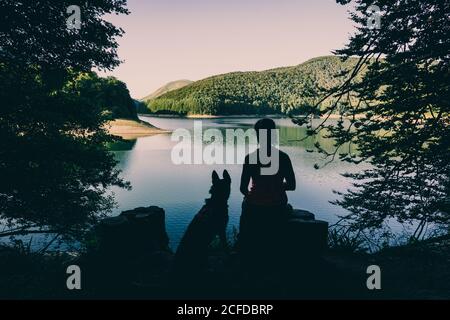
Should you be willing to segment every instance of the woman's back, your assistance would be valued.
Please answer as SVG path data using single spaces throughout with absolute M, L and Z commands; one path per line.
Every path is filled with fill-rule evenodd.
M 246 199 L 249 203 L 257 205 L 278 205 L 287 204 L 287 199 L 286 190 L 295 190 L 295 177 L 290 159 L 286 153 L 274 148 L 272 152 L 279 152 L 279 157 L 271 157 L 279 161 L 277 173 L 270 175 L 261 174 L 261 168 L 270 166 L 270 164 L 266 165 L 261 164 L 259 155 L 260 149 L 258 149 L 252 154 L 246 155 L 241 181 L 241 191 L 246 197 Z M 248 185 L 251 180 L 251 186 L 249 191 L 248 189 Z M 257 161 L 250 161 L 254 159 Z

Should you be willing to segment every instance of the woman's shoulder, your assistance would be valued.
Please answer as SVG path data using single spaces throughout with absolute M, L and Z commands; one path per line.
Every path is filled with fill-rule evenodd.
M 247 164 L 256 164 L 258 159 L 258 151 L 259 149 L 256 150 L 246 155 L 245 158 L 244 163 Z
M 279 158 L 282 159 L 289 159 L 289 155 L 283 151 L 279 149 L 277 149 L 279 154 Z
M 244 164 L 258 164 L 259 157 L 258 157 L 260 149 L 258 149 L 253 152 L 250 153 L 245 156 Z M 280 161 L 290 161 L 290 158 L 288 154 L 283 151 L 279 149 L 276 149 L 278 153 L 278 157 Z

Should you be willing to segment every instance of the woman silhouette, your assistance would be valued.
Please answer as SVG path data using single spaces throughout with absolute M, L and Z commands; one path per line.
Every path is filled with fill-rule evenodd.
M 267 117 L 258 121 L 254 127 L 258 138 L 259 148 L 253 153 L 246 156 L 241 177 L 240 190 L 244 197 L 240 222 L 239 237 L 238 246 L 239 250 L 249 249 L 254 250 L 256 244 L 261 247 L 261 239 L 271 240 L 267 233 L 273 233 L 280 225 L 286 216 L 288 201 L 286 191 L 293 191 L 296 187 L 296 180 L 291 161 L 288 155 L 272 145 L 271 131 L 276 129 L 275 122 Z M 274 166 L 279 169 L 272 174 L 263 173 L 264 168 Z M 268 159 L 277 160 L 279 164 L 267 163 L 260 159 Z M 267 139 L 261 139 L 264 134 Z M 250 181 L 251 185 L 249 190 Z

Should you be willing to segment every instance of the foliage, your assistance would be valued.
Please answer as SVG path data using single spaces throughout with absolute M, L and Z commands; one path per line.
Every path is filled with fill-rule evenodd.
M 134 101 L 135 108 L 137 113 L 144 113 L 142 114 L 148 113 L 148 110 L 146 104 L 144 102 L 136 100 L 132 100 Z
M 319 92 L 341 84 L 344 79 L 340 74 L 346 70 L 350 70 L 357 62 L 353 58 L 343 62 L 337 57 L 321 57 L 313 59 L 294 67 L 281 68 L 260 72 L 237 72 L 211 77 L 194 83 L 177 90 L 171 91 L 157 98 L 146 101 L 151 112 L 171 111 L 183 114 L 264 114 L 291 114 L 306 113 L 308 108 L 316 103 Z M 331 98 L 320 105 L 324 108 L 333 102 Z
M 112 199 L 106 195 L 107 188 L 112 185 L 127 187 L 127 183 L 120 179 L 114 158 L 105 148 L 105 144 L 114 140 L 102 127 L 108 119 L 103 101 L 116 98 L 112 92 L 123 85 L 110 78 L 105 80 L 111 91 L 97 97 L 98 91 L 89 89 L 90 82 L 83 78 L 92 68 L 111 69 L 118 65 L 116 38 L 124 32 L 103 19 L 104 14 L 128 14 L 124 0 L 96 1 L 65 1 L 57 0 L 27 1 L 5 0 L 0 2 L 3 22 L 0 31 L 0 124 L 0 220 L 7 227 L 0 235 L 5 236 L 29 233 L 54 233 L 69 237 L 74 236 L 95 221 L 98 215 L 110 209 L 113 204 Z M 66 8 L 77 3 L 82 10 L 82 25 L 80 30 L 68 30 L 66 24 Z
M 330 132 L 329 137 L 336 140 L 335 152 L 326 152 L 318 145 L 318 151 L 334 158 L 340 145 L 348 143 L 358 146 L 358 155 L 340 154 L 340 159 L 353 163 L 368 161 L 372 167 L 359 173 L 344 175 L 354 180 L 354 186 L 335 202 L 351 212 L 345 219 L 352 222 L 354 229 L 378 229 L 387 221 L 392 220 L 417 225 L 412 238 L 423 237 L 428 225 L 448 225 L 450 221 L 448 206 L 450 178 L 449 75 L 450 42 L 448 35 L 450 31 L 450 5 L 449 1 L 367 0 L 355 0 L 356 10 L 352 15 L 352 20 L 359 25 L 356 34 L 352 36 L 348 45 L 335 53 L 347 58 L 358 56 L 358 61 L 354 69 L 347 73 L 347 79 L 342 85 L 331 89 L 324 98 L 334 97 L 337 102 L 319 111 L 326 116 L 337 111 L 343 116 L 350 119 L 350 126 L 345 126 L 341 120 L 336 124 L 326 121 L 312 130 L 312 135 L 326 128 Z M 370 28 L 367 22 L 371 12 L 367 10 L 373 4 L 381 9 L 381 29 Z M 296 118 L 295 123 L 304 125 L 305 121 Z M 365 69 L 362 79 L 355 79 Z M 363 113 L 363 118 L 354 117 Z
M 105 78 L 99 77 L 95 72 L 79 73 L 72 83 L 66 84 L 66 87 L 73 86 L 73 88 L 82 99 L 86 100 L 86 103 L 90 105 L 95 104 L 97 108 L 101 109 L 109 119 L 125 118 L 126 119 L 137 119 L 137 111 L 134 99 L 132 99 L 125 83 L 111 76 Z
M 369 250 L 367 249 L 365 240 L 359 233 L 351 232 L 350 233 L 348 229 L 343 231 L 335 228 L 330 228 L 328 235 L 328 245 L 330 250 L 338 252 L 351 254 L 356 253 L 365 253 Z
M 74 258 L 68 254 L 63 253 L 43 254 L 32 252 L 21 243 L 16 243 L 11 247 L 0 246 L 0 299 L 49 299 L 47 298 L 60 299 L 63 297 L 69 298 L 70 294 L 65 285 L 65 281 L 61 281 L 61 278 L 54 275 L 65 275 L 67 266 L 75 263 Z

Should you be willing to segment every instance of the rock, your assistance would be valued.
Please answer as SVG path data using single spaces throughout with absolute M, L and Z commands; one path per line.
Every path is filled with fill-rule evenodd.
M 118 257 L 129 258 L 138 258 L 139 255 L 157 251 L 168 251 L 169 240 L 165 226 L 165 213 L 163 209 L 155 206 L 146 207 L 142 207 L 122 212 L 119 216 L 103 219 L 96 228 L 96 234 L 99 241 L 99 249 L 101 253 L 108 255 L 114 255 Z
M 295 252 L 311 254 L 321 254 L 327 248 L 328 226 L 328 222 L 317 220 L 311 220 L 295 218 L 288 220 L 285 235 L 285 240 L 290 251 Z
M 324 221 L 315 220 L 315 215 L 307 210 L 297 209 L 293 209 L 291 205 L 288 205 L 288 216 L 285 236 L 285 240 L 288 244 L 294 251 L 299 250 L 310 253 L 321 253 L 328 247 L 328 223 Z
M 300 209 L 293 209 L 292 211 L 288 213 L 288 219 L 293 219 L 310 220 L 315 220 L 315 215 L 312 213 L 308 211 Z
M 286 209 L 286 217 L 278 221 L 275 217 L 279 212 L 267 213 L 260 210 L 251 216 L 253 220 L 249 222 L 246 230 L 245 237 L 241 234 L 239 240 L 237 248 L 240 258 L 245 266 L 251 269 L 255 268 L 269 270 L 274 270 L 281 266 L 286 270 L 289 268 L 296 270 L 307 265 L 312 266 L 322 255 L 327 248 L 328 236 L 328 223 L 323 221 L 315 220 L 315 215 L 306 210 L 294 209 L 289 204 Z
M 165 224 L 165 213 L 163 209 L 156 206 L 152 206 L 148 207 L 142 207 L 122 212 L 121 216 L 126 217 L 130 223 L 132 231 L 130 235 L 130 240 L 135 241 L 137 246 L 142 248 L 140 249 L 153 251 L 160 250 L 168 250 L 169 238 L 166 231 Z

